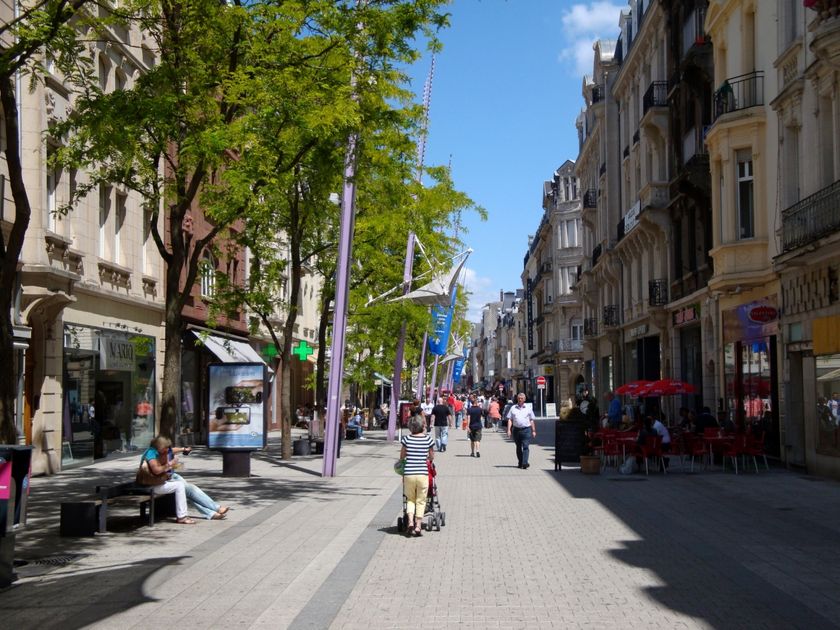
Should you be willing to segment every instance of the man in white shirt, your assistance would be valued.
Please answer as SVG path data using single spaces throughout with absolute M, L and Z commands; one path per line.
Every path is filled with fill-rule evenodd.
M 529 469 L 529 448 L 530 440 L 536 436 L 535 416 L 532 409 L 525 406 L 525 394 L 520 392 L 517 396 L 517 403 L 510 408 L 507 415 L 507 436 L 515 441 L 519 469 Z
M 425 418 L 426 419 L 427 431 L 431 431 L 431 417 L 434 406 L 431 401 L 427 400 L 421 403 L 421 408 Z

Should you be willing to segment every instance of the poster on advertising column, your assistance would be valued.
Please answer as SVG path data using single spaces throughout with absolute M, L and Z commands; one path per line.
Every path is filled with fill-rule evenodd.
M 266 409 L 267 402 L 266 367 L 264 363 L 220 363 L 208 365 L 208 447 L 212 449 L 241 450 L 251 450 L 264 448 L 266 443 L 265 421 L 267 416 Z

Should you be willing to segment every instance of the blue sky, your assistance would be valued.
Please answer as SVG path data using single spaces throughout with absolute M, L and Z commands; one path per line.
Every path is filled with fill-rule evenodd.
M 617 38 L 619 13 L 628 3 L 615 1 L 586 2 L 567 0 L 454 0 L 451 6 L 451 27 L 441 34 L 444 50 L 437 55 L 425 163 L 439 165 L 451 162 L 455 185 L 488 211 L 488 220 L 482 223 L 473 215 L 464 217 L 467 244 L 475 250 L 467 264 L 466 289 L 472 293 L 468 317 L 477 322 L 482 305 L 499 297 L 499 291 L 519 288 L 528 235 L 534 233 L 542 216 L 542 185 L 566 159 L 576 160 L 578 148 L 575 120 L 583 104 L 581 93 L 582 76 L 592 72 L 593 43 L 598 37 Z M 431 60 L 428 56 L 411 69 L 413 89 L 420 99 Z

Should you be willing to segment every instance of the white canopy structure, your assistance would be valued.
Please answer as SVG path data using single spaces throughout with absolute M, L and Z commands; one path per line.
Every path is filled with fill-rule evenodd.
M 415 303 L 431 307 L 436 305 L 445 308 L 449 307 L 453 290 L 462 269 L 471 250 L 468 250 L 458 263 L 445 274 L 435 274 L 430 282 L 401 296 L 393 298 L 388 301 L 393 302 L 403 300 L 409 300 Z

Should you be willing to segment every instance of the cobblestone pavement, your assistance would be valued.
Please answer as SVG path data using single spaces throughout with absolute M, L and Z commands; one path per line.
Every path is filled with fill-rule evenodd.
M 313 456 L 282 463 L 275 450 L 253 454 L 251 479 L 221 478 L 221 456 L 207 451 L 193 453 L 183 475 L 233 507 L 226 521 L 201 521 L 192 527 L 163 522 L 149 529 L 129 509 L 114 521 L 114 532 L 92 538 L 58 538 L 58 503 L 82 496 L 100 481 L 133 475 L 137 458 L 105 462 L 33 481 L 29 527 L 17 537 L 17 557 L 27 561 L 14 585 L 0 592 L 0 616 L 3 628 L 146 628 L 156 624 L 186 628 L 407 628 L 421 625 L 439 628 L 840 628 L 840 484 L 780 469 L 738 475 L 712 470 L 688 474 L 674 462 L 668 475 L 583 475 L 575 468 L 553 471 L 553 422 L 540 420 L 529 471 L 517 469 L 513 445 L 500 434 L 485 431 L 480 459 L 471 458 L 464 431 L 451 431 L 449 449 L 437 456 L 439 497 L 447 518 L 442 530 L 409 540 L 395 532 L 401 505 L 401 479 L 391 471 L 398 447 L 371 431 L 369 440 L 344 443 L 336 479 L 320 478 L 320 459 Z

